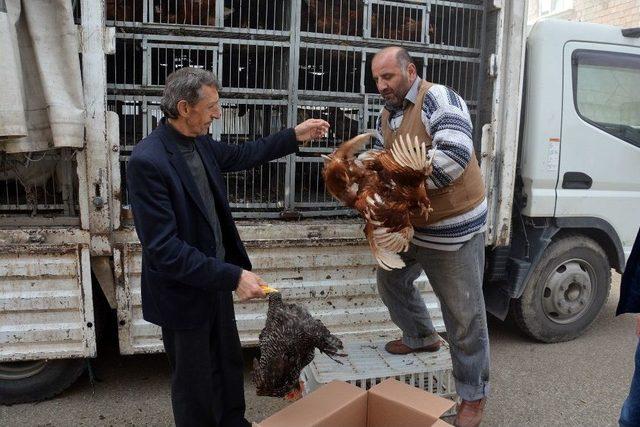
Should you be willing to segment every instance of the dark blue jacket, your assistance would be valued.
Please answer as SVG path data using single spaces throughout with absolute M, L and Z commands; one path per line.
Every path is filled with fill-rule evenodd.
M 620 294 L 620 298 L 616 313 L 618 315 L 625 313 L 640 313 L 640 229 L 639 231 L 622 276 Z
M 242 269 L 251 270 L 251 264 L 234 222 L 228 202 L 222 173 L 248 169 L 297 151 L 298 146 L 293 129 L 287 129 L 256 141 L 235 145 L 214 141 L 209 135 L 196 138 L 196 147 L 203 161 L 215 201 L 226 253 L 224 261 L 215 258 L 215 244 L 212 226 L 209 221 L 198 190 L 186 163 L 173 140 L 171 130 L 163 121 L 155 130 L 134 147 L 127 169 L 127 184 L 137 233 L 143 249 L 141 279 L 143 318 L 151 323 L 174 329 L 185 329 L 198 327 L 208 320 L 218 291 L 231 293 L 236 288 Z

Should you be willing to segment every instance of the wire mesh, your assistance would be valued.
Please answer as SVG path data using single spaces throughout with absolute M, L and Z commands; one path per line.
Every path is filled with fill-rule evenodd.
M 221 119 L 212 128 L 214 139 L 233 144 L 242 144 L 315 116 L 331 122 L 332 130 L 326 138 L 309 142 L 297 155 L 276 161 L 250 171 L 227 174 L 226 185 L 234 215 L 248 217 L 268 217 L 283 211 L 295 210 L 310 216 L 340 212 L 340 205 L 326 193 L 322 179 L 322 154 L 330 152 L 341 143 L 366 129 L 372 129 L 383 104 L 371 75 L 371 58 L 380 47 L 398 44 L 408 48 L 421 76 L 432 82 L 450 86 L 466 100 L 474 122 L 477 115 L 484 5 L 483 0 L 404 0 L 240 0 L 106 0 L 107 23 L 123 29 L 117 32 L 116 53 L 107 57 L 107 73 L 109 108 L 120 113 L 121 162 L 123 172 L 132 147 L 156 126 L 162 116 L 158 104 L 167 76 L 177 69 L 187 66 L 205 68 L 217 74 L 222 84 L 223 111 Z M 128 201 L 124 187 L 124 205 Z

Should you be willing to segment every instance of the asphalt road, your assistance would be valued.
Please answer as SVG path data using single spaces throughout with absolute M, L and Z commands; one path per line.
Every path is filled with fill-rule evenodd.
M 571 342 L 555 344 L 540 344 L 523 337 L 513 325 L 490 319 L 490 336 L 492 357 L 492 391 L 487 405 L 483 426 L 616 426 L 620 408 L 627 392 L 633 370 L 633 356 L 636 344 L 634 321 L 631 316 L 613 317 L 619 293 L 619 276 L 615 274 L 612 290 L 606 306 L 592 327 L 585 335 Z M 172 424 L 169 391 L 168 368 L 164 354 L 152 355 L 119 356 L 114 344 L 107 348 L 100 349 L 100 356 L 93 364 L 98 381 L 93 387 L 85 374 L 72 387 L 56 398 L 45 402 L 0 407 L 0 426 L 119 426 L 144 425 L 163 426 Z M 279 399 L 257 397 L 247 374 L 246 379 L 247 419 L 258 422 L 287 404 Z M 249 360 L 255 355 L 254 351 L 246 350 L 244 359 Z

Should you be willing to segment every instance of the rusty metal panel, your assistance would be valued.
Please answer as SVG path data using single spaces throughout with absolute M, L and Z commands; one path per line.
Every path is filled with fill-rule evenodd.
M 388 311 L 377 294 L 375 279 L 376 264 L 364 239 L 360 223 L 352 221 L 332 221 L 330 227 L 327 222 L 317 222 L 286 224 L 278 223 L 266 223 L 239 225 L 240 233 L 245 242 L 256 273 L 282 292 L 285 300 L 305 306 L 337 335 L 365 337 L 382 333 L 394 333 L 398 331 L 394 324 L 390 321 Z M 142 320 L 140 285 L 141 251 L 140 245 L 129 238 L 129 243 L 124 243 L 121 250 L 117 250 L 115 261 L 119 266 L 115 275 L 120 275 L 117 291 L 120 350 L 123 354 L 163 351 L 159 327 Z M 236 301 L 236 317 L 241 340 L 244 346 L 255 345 L 266 318 L 267 302 L 262 299 L 241 303 Z M 444 326 L 438 302 L 424 274 L 416 281 L 438 330 L 443 332 Z
M 364 242 L 344 244 L 337 241 L 332 245 L 249 248 L 255 271 L 273 286 L 280 290 L 287 301 L 305 306 L 333 332 L 340 336 L 349 335 L 364 336 L 397 330 L 389 318 L 388 311 L 377 294 L 375 275 L 375 262 L 370 253 L 368 245 Z M 264 324 L 267 307 L 266 301 L 256 300 L 248 302 L 236 304 L 236 317 L 241 338 L 244 345 L 256 344 L 258 335 Z M 443 324 L 437 300 L 431 290 L 425 276 L 415 282 L 420 290 L 438 328 L 443 331 Z
M 88 245 L 49 245 L 27 244 L 0 246 L 0 361 L 9 361 L 51 358 L 92 357 L 96 354 L 89 251 Z
M 117 280 L 116 295 L 118 306 L 117 312 L 119 341 L 120 350 L 121 354 L 127 354 L 156 352 L 163 351 L 160 328 L 143 320 L 142 316 L 140 278 L 141 274 L 141 245 L 134 243 L 124 244 L 121 249 L 119 248 L 114 250 L 115 275 Z

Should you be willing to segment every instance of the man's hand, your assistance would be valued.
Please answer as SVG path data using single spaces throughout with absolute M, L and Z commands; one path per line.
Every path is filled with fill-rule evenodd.
M 259 285 L 267 285 L 258 275 L 246 270 L 243 270 L 239 280 L 238 285 L 235 291 L 240 301 L 245 301 L 256 298 L 264 298 L 265 294 Z
M 321 119 L 309 119 L 297 125 L 294 129 L 296 136 L 297 141 L 302 142 L 314 139 L 320 138 L 326 135 L 329 129 L 330 125 L 329 123 Z

